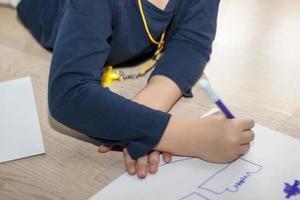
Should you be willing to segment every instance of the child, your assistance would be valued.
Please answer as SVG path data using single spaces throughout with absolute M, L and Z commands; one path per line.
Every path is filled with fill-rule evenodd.
M 219 163 L 231 162 L 248 151 L 250 142 L 254 139 L 254 134 L 250 129 L 255 125 L 252 119 L 226 119 L 220 112 L 201 119 L 188 119 L 167 113 L 182 96 L 192 97 L 191 89 L 200 77 L 206 64 L 209 59 L 216 30 L 216 22 L 219 0 L 63 0 L 22 0 L 17 8 L 18 14 L 25 26 L 29 29 L 40 44 L 53 52 L 49 81 L 48 99 L 50 112 L 55 119 L 69 127 L 102 141 L 106 144 L 99 148 L 99 152 L 108 152 L 114 144 L 124 148 L 124 159 L 128 173 L 137 175 L 142 178 L 146 176 L 147 172 L 156 173 L 158 169 L 159 154 L 163 152 L 163 157 L 166 162 L 171 161 L 171 155 L 194 156 L 209 161 Z M 147 84 L 134 98 L 130 100 L 116 94 L 99 84 L 105 66 L 111 65 L 115 66 L 123 63 L 151 56 L 163 50 L 163 56 L 157 61 L 155 69 L 151 74 Z

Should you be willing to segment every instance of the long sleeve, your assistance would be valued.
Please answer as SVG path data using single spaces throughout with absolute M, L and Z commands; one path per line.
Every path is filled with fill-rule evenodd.
M 99 85 L 101 74 L 110 50 L 109 40 L 112 33 L 112 6 L 109 0 L 103 0 L 99 1 L 95 0 L 84 1 L 80 0 L 69 0 L 66 5 L 65 10 L 60 26 L 54 48 L 53 56 L 49 80 L 49 93 L 48 97 L 50 114 L 58 121 L 71 128 L 107 143 L 112 144 L 126 146 L 130 154 L 134 159 L 142 156 L 149 152 L 159 141 L 167 125 L 170 118 L 170 114 L 151 109 L 147 107 L 133 102 L 112 92 L 108 88 L 104 88 Z
M 219 0 L 193 0 L 188 7 L 182 20 L 176 32 L 167 43 L 165 49 L 164 54 L 158 62 L 157 66 L 150 76 L 150 78 L 155 75 L 163 75 L 171 79 L 177 84 L 184 96 L 191 97 L 192 95 L 191 89 L 201 76 L 205 66 L 209 60 L 212 49 L 212 43 L 215 37 L 217 16 L 218 10 Z

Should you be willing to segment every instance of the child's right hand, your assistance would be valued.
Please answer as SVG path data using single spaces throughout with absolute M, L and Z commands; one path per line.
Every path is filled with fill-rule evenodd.
M 244 154 L 249 150 L 250 146 L 250 142 L 254 140 L 254 132 L 250 130 L 253 128 L 255 124 L 253 120 L 249 119 L 235 118 L 237 119 L 228 119 L 221 113 L 217 113 L 201 119 L 199 121 L 195 126 L 198 126 L 198 131 L 194 131 L 194 137 L 198 144 L 192 144 L 195 146 L 199 146 L 195 148 L 196 155 L 202 159 L 217 163 L 227 163 L 232 161 Z
M 254 133 L 250 129 L 254 127 L 254 121 L 250 119 L 237 118 L 235 119 L 228 119 L 221 113 L 217 113 L 200 119 L 188 120 L 172 116 L 168 126 L 160 142 L 157 146 L 156 149 L 163 151 L 169 152 L 175 155 L 190 156 L 198 157 L 205 160 L 216 163 L 227 163 L 236 159 L 247 152 L 250 147 L 250 143 L 254 138 Z

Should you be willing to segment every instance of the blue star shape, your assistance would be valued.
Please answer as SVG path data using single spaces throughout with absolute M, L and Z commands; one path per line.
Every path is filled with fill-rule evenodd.
M 295 180 L 294 183 L 294 184 L 285 183 L 285 186 L 284 191 L 286 194 L 286 198 L 288 199 L 293 196 L 299 195 L 300 193 L 300 182 L 299 180 Z

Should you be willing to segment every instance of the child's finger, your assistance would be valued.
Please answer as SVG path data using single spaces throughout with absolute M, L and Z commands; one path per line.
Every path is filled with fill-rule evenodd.
M 241 135 L 241 144 L 247 144 L 254 140 L 255 135 L 254 132 L 249 130 L 250 131 L 244 131 Z
M 102 153 L 106 153 L 110 151 L 111 151 L 111 150 L 113 147 L 113 145 L 108 145 L 104 144 L 99 147 L 98 152 Z
M 139 178 L 145 178 L 147 176 L 148 158 L 149 158 L 147 154 L 146 156 L 141 157 L 137 159 L 137 174 Z
M 249 150 L 250 148 L 250 144 L 243 144 L 245 145 L 241 145 L 240 152 L 241 156 L 242 155 L 246 154 Z
M 123 153 L 124 159 L 124 163 L 127 171 L 130 175 L 134 175 L 136 172 L 136 161 L 132 159 L 128 152 L 126 148 L 124 148 Z
M 165 163 L 170 163 L 172 160 L 172 154 L 168 153 L 162 153 L 163 159 Z
M 252 129 L 255 125 L 255 121 L 251 119 L 241 118 L 236 118 L 235 120 L 234 118 L 235 124 L 236 122 L 241 129 L 246 131 Z
M 150 153 L 149 156 L 149 171 L 151 174 L 155 174 L 158 170 L 158 168 L 160 157 L 160 152 L 156 151 L 154 151 Z

